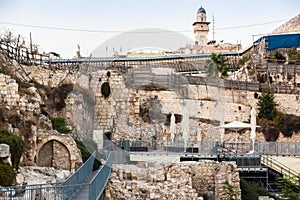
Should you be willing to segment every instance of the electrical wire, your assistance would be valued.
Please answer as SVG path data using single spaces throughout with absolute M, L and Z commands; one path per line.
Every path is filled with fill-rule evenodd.
M 44 26 L 27 24 L 19 23 L 15 23 L 0 21 L 0 24 L 12 25 L 14 26 L 25 27 L 34 28 L 51 30 L 66 31 L 82 32 L 95 33 L 123 33 L 126 31 L 114 30 L 104 30 L 90 29 L 86 29 L 68 28 L 60 27 Z M 282 22 L 287 20 L 277 20 L 279 21 L 274 21 L 262 23 L 251 24 L 236 26 L 227 27 L 223 27 L 215 28 L 215 30 L 229 30 L 234 29 L 251 27 L 260 26 L 264 25 L 277 23 Z M 151 31 L 143 31 L 140 30 L 136 31 L 130 31 L 126 33 L 155 33 L 170 32 L 162 30 L 160 31 L 155 30 Z M 175 32 L 191 32 L 191 30 L 175 30 Z

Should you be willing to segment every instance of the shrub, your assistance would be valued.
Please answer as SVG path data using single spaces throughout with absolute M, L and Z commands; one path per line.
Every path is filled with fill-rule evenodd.
M 66 133 L 71 132 L 69 131 L 71 130 L 66 127 L 67 126 L 67 122 L 66 122 L 65 118 L 61 118 L 60 117 L 56 118 L 51 118 L 51 120 L 53 128 L 54 129 L 61 133 Z
M 12 185 L 13 182 L 15 178 L 16 174 L 13 168 L 9 165 L 0 161 L 0 185 L 3 186 L 8 186 Z
M 278 139 L 280 132 L 278 128 L 274 127 L 269 127 L 266 131 L 265 133 L 264 131 L 264 136 L 266 141 L 276 141 Z
M 83 142 L 79 140 L 75 140 L 77 145 L 77 148 L 80 149 L 82 157 L 83 162 L 87 161 L 91 154 L 89 150 L 86 147 Z M 97 170 L 100 166 L 101 164 L 99 160 L 95 159 L 94 163 L 93 170 Z M 92 143 L 95 145 L 95 149 L 97 147 L 95 143 Z
M 240 60 L 239 58 L 238 65 L 239 66 L 244 66 L 246 62 L 250 60 L 250 56 L 243 56 Z
M 109 83 L 108 82 L 104 82 L 101 87 L 101 93 L 104 97 L 105 99 L 109 96 L 111 92 Z
M 278 112 L 280 116 L 281 121 L 278 127 L 285 137 L 289 137 L 292 136 L 294 132 L 299 132 L 300 130 L 300 117 L 290 114 L 285 114 Z
M 297 52 L 296 49 L 292 49 L 288 51 L 289 61 L 289 63 L 294 64 L 300 64 L 300 53 Z
M 62 85 L 53 89 L 48 88 L 46 89 L 47 95 L 47 107 L 53 108 L 57 110 L 57 111 L 61 111 L 66 105 L 65 100 L 69 94 L 70 93 L 73 91 L 74 85 L 72 84 L 66 84 Z M 44 86 L 38 85 L 36 85 L 36 88 L 41 88 Z M 37 82 L 36 84 L 38 84 Z
M 280 52 L 276 51 L 277 52 L 272 52 L 270 56 L 271 56 L 272 59 L 276 59 L 278 63 L 279 62 L 281 63 L 285 61 L 285 58 Z
M 227 196 L 228 199 L 232 200 L 236 199 L 239 194 L 239 190 L 237 189 L 240 189 L 236 186 L 234 186 L 228 183 L 225 183 L 223 187 L 224 192 Z
M 297 175 L 289 178 L 280 178 L 276 181 L 280 184 L 281 191 L 282 189 L 282 194 L 280 199 L 281 199 L 300 200 L 300 174 Z
M 282 123 L 282 119 L 281 116 L 277 114 L 273 120 L 274 125 L 278 127 L 280 127 L 278 126 Z
M 4 143 L 9 145 L 10 149 L 11 155 L 12 164 L 14 168 L 18 168 L 19 163 L 23 150 L 24 142 L 21 137 L 18 136 L 13 134 L 6 130 L 1 130 L 0 128 L 0 143 Z
M 245 179 L 241 179 L 240 181 L 241 195 L 242 200 L 257 200 L 259 196 L 272 196 L 270 197 L 275 198 L 270 194 L 267 192 L 265 188 L 256 186 L 253 186 L 246 181 Z

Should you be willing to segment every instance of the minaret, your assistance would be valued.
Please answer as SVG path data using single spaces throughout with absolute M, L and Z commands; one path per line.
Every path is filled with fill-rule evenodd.
M 206 13 L 205 9 L 201 7 L 198 9 L 197 14 L 196 22 L 193 23 L 194 29 L 195 39 L 195 43 L 196 45 L 207 44 L 208 38 L 207 40 L 207 36 L 209 31 L 209 26 L 210 22 L 206 22 Z

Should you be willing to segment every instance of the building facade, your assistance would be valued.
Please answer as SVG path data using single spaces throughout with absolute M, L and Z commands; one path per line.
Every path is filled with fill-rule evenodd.
M 195 45 L 206 45 L 208 41 L 208 37 L 209 27 L 210 22 L 207 22 L 206 19 L 206 12 L 205 10 L 202 6 L 198 9 L 197 14 L 196 20 L 193 24 L 194 28 L 195 40 Z

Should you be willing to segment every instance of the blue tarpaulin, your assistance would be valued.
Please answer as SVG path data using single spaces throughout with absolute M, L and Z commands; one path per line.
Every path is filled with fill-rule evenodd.
M 266 41 L 267 50 L 272 50 L 280 48 L 290 48 L 299 47 L 300 45 L 300 34 L 281 34 L 279 35 L 274 35 L 264 36 L 259 39 L 254 43 L 256 43 L 262 40 L 263 39 L 267 40 Z

